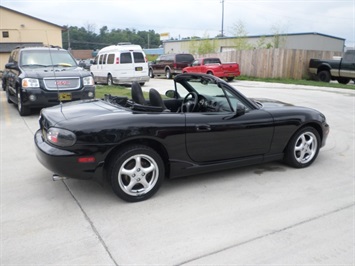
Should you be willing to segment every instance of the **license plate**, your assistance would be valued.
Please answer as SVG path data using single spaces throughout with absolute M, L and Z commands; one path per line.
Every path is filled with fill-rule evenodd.
M 141 67 L 136 67 L 136 71 L 142 71 L 144 69 Z
M 73 98 L 72 97 L 71 93 L 59 93 L 59 96 L 58 97 L 60 101 L 69 101 Z

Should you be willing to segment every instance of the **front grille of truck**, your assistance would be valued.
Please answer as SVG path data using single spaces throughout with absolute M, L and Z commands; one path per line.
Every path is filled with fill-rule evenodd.
M 52 91 L 71 90 L 75 90 L 80 88 L 80 78 L 76 77 L 72 77 L 66 78 L 67 77 L 63 77 L 59 78 L 45 78 L 43 79 L 45 87 L 47 90 Z

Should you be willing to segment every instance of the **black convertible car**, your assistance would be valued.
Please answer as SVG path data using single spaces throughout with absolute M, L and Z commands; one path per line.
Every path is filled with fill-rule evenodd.
M 149 91 L 149 99 L 145 99 L 138 83 L 132 83 L 132 99 L 108 95 L 103 99 L 77 101 L 43 109 L 39 118 L 40 128 L 35 135 L 36 152 L 39 162 L 59 176 L 81 179 L 93 179 L 101 182 L 108 177 L 114 192 L 122 199 L 130 202 L 145 200 L 157 192 L 165 177 L 173 178 L 278 160 L 282 160 L 292 167 L 301 168 L 311 165 L 316 158 L 321 147 L 325 145 L 329 127 L 323 114 L 315 110 L 266 99 L 249 99 L 221 79 L 209 75 L 189 73 L 177 75 L 174 80 L 175 90 L 167 90 L 164 100 L 154 88 Z

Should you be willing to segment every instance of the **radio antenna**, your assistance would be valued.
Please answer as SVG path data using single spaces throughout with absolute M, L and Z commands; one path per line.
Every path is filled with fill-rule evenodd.
M 52 67 L 53 77 L 54 75 L 55 83 L 54 81 L 57 91 L 57 95 L 59 102 L 61 111 L 62 113 L 62 101 L 59 94 L 59 89 L 57 79 L 56 72 L 54 67 L 54 63 L 51 51 L 51 47 L 52 47 L 49 43 L 48 33 L 46 29 L 45 33 L 46 32 L 47 45 L 48 47 L 49 55 Z

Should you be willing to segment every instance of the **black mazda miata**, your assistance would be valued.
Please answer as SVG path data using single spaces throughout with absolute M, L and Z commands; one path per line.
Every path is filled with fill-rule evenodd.
M 76 101 L 42 109 L 39 120 L 40 128 L 35 134 L 36 154 L 42 164 L 57 175 L 68 178 L 93 179 L 101 182 L 107 177 L 114 191 L 121 199 L 132 202 L 145 200 L 157 192 L 165 177 L 172 178 L 191 175 L 278 160 L 282 160 L 292 167 L 301 168 L 311 165 L 316 158 L 320 148 L 324 146 L 329 132 L 329 127 L 323 114 L 316 110 L 267 99 L 249 99 L 223 80 L 210 75 L 189 73 L 177 75 L 174 80 L 175 88 L 166 92 L 163 99 L 156 89 L 150 89 L 149 99 L 145 99 L 138 83 L 132 83 L 132 98 L 107 95 L 103 99 Z

